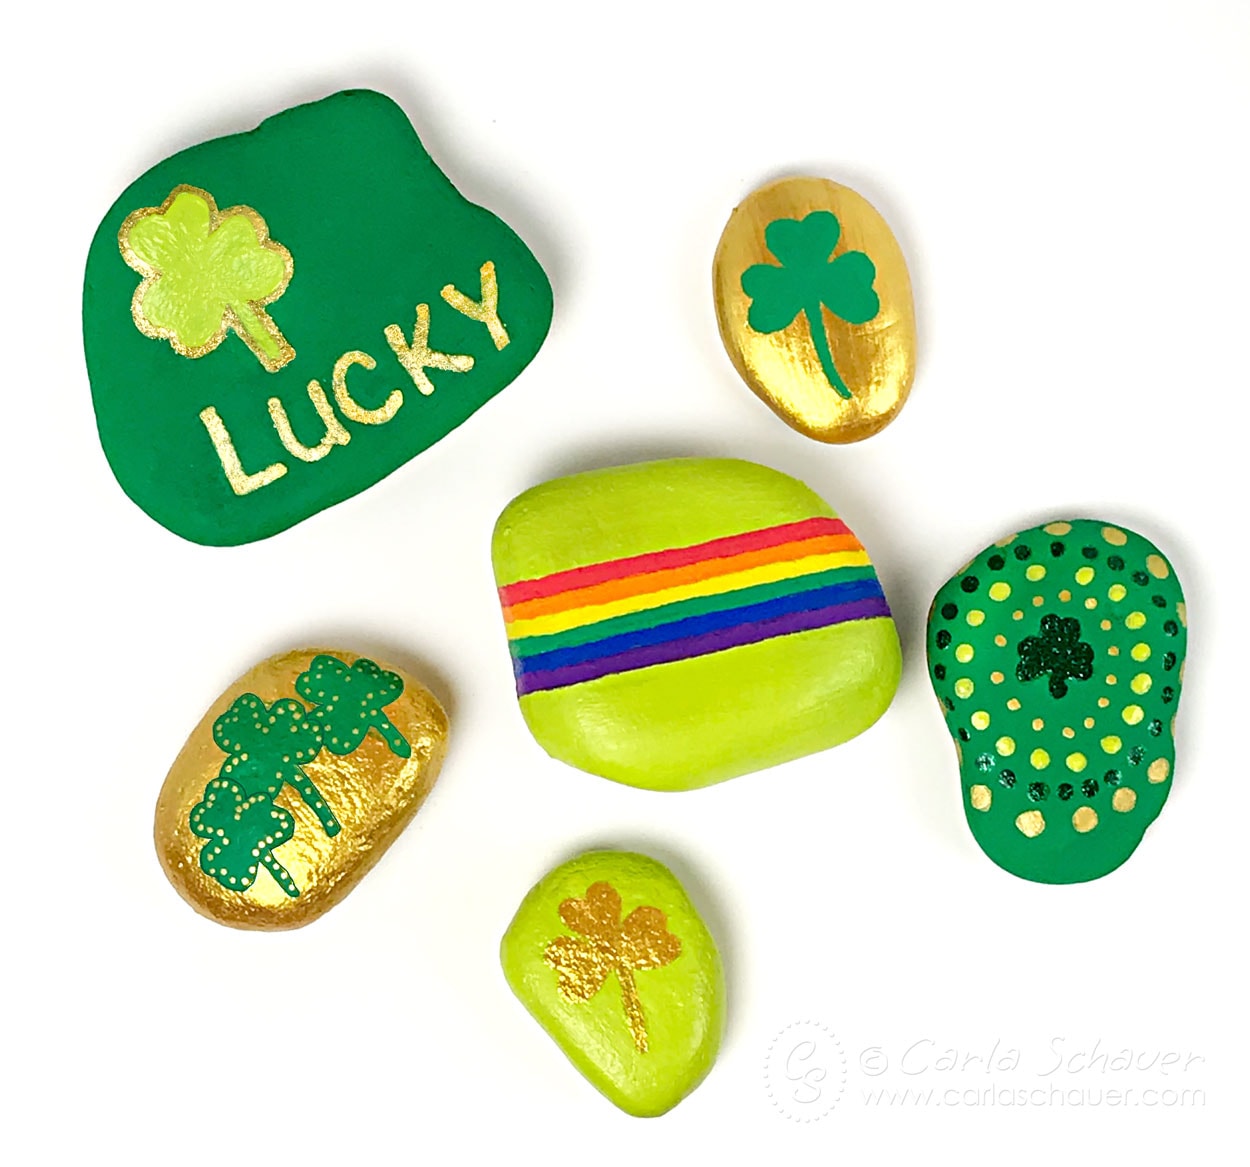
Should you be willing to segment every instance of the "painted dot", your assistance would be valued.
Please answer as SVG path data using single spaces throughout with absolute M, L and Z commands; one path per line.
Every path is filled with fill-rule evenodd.
M 1130 725 L 1137 725 L 1143 720 L 1144 714 L 1140 706 L 1133 704 L 1125 707 L 1122 713 L 1123 720 Z
M 1030 547 L 1026 544 L 1021 544 L 1014 548 L 1015 557 L 1020 561 L 1024 561 L 1030 558 L 1032 552 Z M 1012 537 L 1014 541 L 1015 536 Z
M 1177 603 L 1176 608 L 1178 618 L 1182 627 L 1187 627 L 1187 610 L 1185 602 L 1182 601 Z
M 967 623 L 971 626 L 976 627 L 981 625 L 985 618 L 984 612 L 978 609 L 974 609 L 969 611 L 966 617 Z
M 1134 809 L 1137 800 L 1135 791 L 1127 787 L 1120 787 L 1115 792 L 1112 799 L 1112 806 L 1117 812 L 1126 813 Z
M 1005 565 L 1005 558 L 1001 555 L 996 554 L 989 557 L 987 561 L 987 565 L 991 570 L 996 571 L 1002 570 Z
M 1122 740 L 1119 736 L 1113 735 L 1107 735 L 1102 738 L 1100 744 L 1103 751 L 1109 754 L 1117 753 L 1122 747 Z
M 970 792 L 970 801 L 973 808 L 983 812 L 989 810 L 992 803 L 992 791 L 987 785 L 978 784 L 971 787 Z
M 1084 566 L 1075 573 L 1075 579 L 1077 583 L 1083 586 L 1087 585 L 1094 579 L 1095 573 L 1093 568 L 1088 566 Z
M 993 684 L 1002 684 L 1005 678 L 1004 674 L 998 671 L 996 671 L 991 673 L 990 678 Z
M 994 643 L 1000 647 L 1005 647 L 1007 643 L 1007 640 L 1005 636 L 1001 634 L 997 634 L 994 638 Z
M 1130 687 L 1135 694 L 1142 695 L 1150 690 L 1152 683 L 1152 679 L 1150 675 L 1146 673 L 1139 673 L 1130 681 Z
M 1113 686 L 1117 684 L 1117 677 L 1113 674 L 1108 674 L 1106 678 L 1106 685 Z
M 1168 565 L 1162 557 L 1156 554 L 1152 554 L 1147 557 L 1146 566 L 1151 575 L 1158 579 L 1165 579 L 1170 575 Z
M 1064 543 L 1056 541 L 1051 544 L 1050 548 L 1052 556 L 1056 558 L 1061 557 L 1065 552 L 1065 547 Z
M 961 581 L 961 588 L 965 593 L 970 594 L 976 591 L 979 586 L 979 580 L 974 576 L 969 575 L 964 577 Z
M 1140 662 L 1147 660 L 1151 654 L 1151 647 L 1147 644 L 1142 642 L 1135 645 L 1131 651 L 1131 655 L 1134 660 Z
M 1070 522 L 1053 522 L 1043 527 L 1043 530 L 1048 534 L 1059 536 L 1067 535 L 1072 530 Z
M 1126 617 L 1125 622 L 1126 627 L 1131 630 L 1137 630 L 1143 627 L 1146 622 L 1146 616 L 1141 611 L 1133 611 Z
M 1032 600 L 1033 605 L 1036 607 L 1040 607 L 1044 602 L 1044 598 L 1040 595 L 1035 595 Z
M 956 659 L 961 663 L 967 663 L 972 660 L 975 654 L 973 647 L 970 644 L 964 643 L 957 646 L 955 653 Z
M 1071 592 L 1067 589 L 1063 589 L 1057 594 L 1061 602 L 1068 602 L 1071 598 Z
M 1013 771 L 1006 768 L 1000 771 L 999 780 L 1002 785 L 1006 788 L 1011 788 L 1015 786 L 1016 781 L 1016 777 Z
M 996 749 L 999 754 L 1003 756 L 1011 756 L 1015 751 L 1016 747 L 1014 739 L 1008 736 L 1003 736 L 998 739 L 996 743 Z
M 1124 546 L 1128 540 L 1125 532 L 1110 526 L 1102 528 L 1102 535 L 1105 541 L 1114 546 Z
M 1046 573 L 1046 569 L 1044 565 L 1038 564 L 1034 564 L 1028 567 L 1025 574 L 1027 579 L 1034 582 L 1038 581 L 1045 577 Z
M 1098 823 L 1097 813 L 1090 806 L 1081 806 L 1072 814 L 1072 824 L 1075 830 L 1080 833 L 1087 833 L 1095 828 Z
M 948 602 L 943 605 L 941 612 L 944 619 L 949 620 L 954 619 L 958 613 L 958 609 L 956 605 Z
M 1114 602 L 1119 602 L 1126 596 L 1127 590 L 1122 584 L 1114 584 L 1108 590 L 1108 598 Z
M 1166 780 L 1170 772 L 1170 762 L 1165 758 L 1158 758 L 1150 764 L 1147 770 L 1148 780 L 1152 783 L 1158 784 Z
M 1098 603 L 1096 597 L 1090 596 L 1084 601 L 1084 605 L 1088 610 L 1092 610 L 1096 608 Z
M 1078 773 L 1082 771 L 1086 768 L 1087 762 L 1086 756 L 1078 751 L 1068 755 L 1065 761 L 1068 768 L 1072 771 Z
M 1015 821 L 1016 828 L 1028 838 L 1034 838 L 1040 835 L 1045 829 L 1045 818 L 1040 810 L 1029 810 L 1018 815 Z
M 1101 708 L 1107 708 L 1109 705 L 1109 699 L 1105 697 L 1100 697 L 1098 700 L 1098 706 Z
M 1115 657 L 1120 654 L 1120 648 L 1116 645 L 1111 645 L 1107 651 L 1109 656 Z
M 974 683 L 969 678 L 961 678 L 956 681 L 954 688 L 955 694 L 963 700 L 971 696 L 975 688 Z
M 1034 718 L 1031 724 L 1034 731 L 1040 731 L 1043 729 L 1045 724 L 1043 718 Z
M 1018 610 L 1013 611 L 1012 616 L 1013 620 L 1023 620 L 1024 614 L 1022 610 L 1016 609 Z
M 987 729 L 990 723 L 990 718 L 988 713 L 984 711 L 976 711 L 971 718 L 971 723 L 976 729 L 981 730 Z
M 998 581 L 990 587 L 988 594 L 992 600 L 1000 602 L 1008 598 L 1011 594 L 1011 588 L 1009 584 L 1004 581 Z
M 1039 770 L 1047 768 L 1050 763 L 1050 758 L 1048 753 L 1044 749 L 1038 748 L 1033 750 L 1030 756 L 1030 763 L 1034 768 Z
M 1108 619 L 1103 619 L 1100 623 L 1100 628 L 1104 631 L 1108 631 L 1111 629 L 1112 625 L 1111 621 Z
M 1007 708 L 1013 711 L 1017 711 L 1021 708 L 1021 704 L 1018 698 L 1012 698 L 1007 701 Z
M 1083 722 L 1084 728 L 1088 729 L 1092 729 L 1095 725 L 1095 721 L 1093 717 L 1086 717 Z
M 1059 798 L 1064 801 L 1068 801 L 1072 798 L 1074 791 L 1073 786 L 1069 783 L 1062 783 L 1058 786 L 1057 793 Z

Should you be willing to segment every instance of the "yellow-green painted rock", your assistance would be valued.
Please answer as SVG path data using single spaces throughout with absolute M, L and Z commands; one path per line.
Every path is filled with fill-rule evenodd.
M 528 893 L 500 944 L 503 970 L 513 992 L 588 1080 L 621 1109 L 635 1116 L 655 1116 L 673 1108 L 703 1080 L 715 1060 L 723 1031 L 724 991 L 721 961 L 713 939 L 677 879 L 659 862 L 635 852 L 597 851 L 584 854 L 553 870 Z

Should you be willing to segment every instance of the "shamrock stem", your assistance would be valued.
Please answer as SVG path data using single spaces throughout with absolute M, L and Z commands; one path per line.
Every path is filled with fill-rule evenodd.
M 806 307 L 805 312 L 814 346 L 826 377 L 832 387 L 843 398 L 850 399 L 852 394 L 839 375 L 835 366 L 824 327 L 820 303 Z
M 230 305 L 237 324 L 236 331 L 269 371 L 276 371 L 294 358 L 295 352 L 266 312 L 245 302 Z
M 340 832 L 341 826 L 319 790 L 303 769 L 297 765 L 292 767 L 293 776 L 287 778 L 287 782 L 298 792 L 303 800 L 317 816 L 327 836 L 331 838 Z
M 645 1053 L 648 1049 L 648 1039 L 644 1016 L 632 970 L 619 964 L 616 970 L 621 986 L 625 1012 L 634 1043 L 639 1052 Z
M 406 758 L 411 756 L 411 747 L 408 741 L 389 719 L 385 714 L 379 711 L 375 726 L 393 753 L 401 757 Z
M 300 892 L 289 873 L 270 851 L 264 851 L 261 856 L 261 860 L 288 896 L 292 898 L 297 898 Z

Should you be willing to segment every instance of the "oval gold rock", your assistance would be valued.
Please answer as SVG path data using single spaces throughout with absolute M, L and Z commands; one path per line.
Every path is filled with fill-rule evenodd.
M 721 336 L 733 364 L 751 389 L 794 429 L 822 442 L 847 443 L 864 439 L 884 428 L 902 408 L 912 385 L 915 356 L 915 323 L 910 279 L 902 252 L 888 225 L 871 204 L 853 190 L 824 178 L 798 177 L 776 181 L 755 191 L 732 212 L 716 251 L 713 274 L 715 304 Z
M 400 669 L 339 650 L 308 649 L 276 655 L 252 668 L 213 703 L 175 760 L 158 797 L 154 829 L 158 859 L 174 887 L 199 913 L 223 924 L 246 929 L 275 930 L 304 926 L 340 901 L 378 860 L 418 810 L 435 781 L 446 747 L 447 717 L 435 697 Z

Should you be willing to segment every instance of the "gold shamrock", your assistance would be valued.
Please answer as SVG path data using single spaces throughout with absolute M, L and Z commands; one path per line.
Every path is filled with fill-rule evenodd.
M 560 903 L 559 914 L 565 925 L 581 936 L 560 936 L 548 944 L 544 961 L 559 973 L 558 992 L 571 1002 L 588 1002 L 603 986 L 609 975 L 615 971 L 621 987 L 627 1021 L 637 1050 L 645 1053 L 649 1047 L 646 1026 L 633 972 L 661 967 L 674 961 L 681 953 L 681 940 L 668 931 L 665 913 L 655 907 L 639 906 L 621 922 L 622 900 L 618 892 L 607 882 L 592 883 L 583 899 L 571 898 Z

